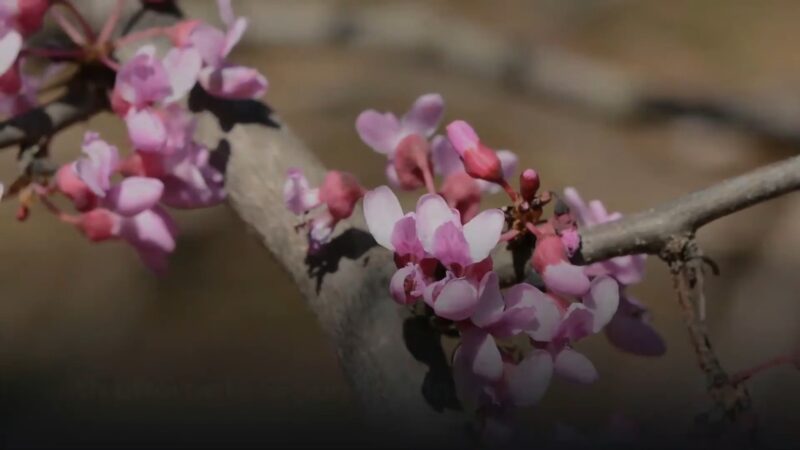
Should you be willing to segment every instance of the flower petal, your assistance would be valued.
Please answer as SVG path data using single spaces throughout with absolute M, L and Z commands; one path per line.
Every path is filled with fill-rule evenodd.
M 556 355 L 554 367 L 556 373 L 560 376 L 572 382 L 583 384 L 590 384 L 596 381 L 599 375 L 593 364 L 587 357 L 571 348 L 566 348 Z
M 466 279 L 454 279 L 445 284 L 434 303 L 434 310 L 437 315 L 446 319 L 457 321 L 467 319 L 474 313 L 478 301 L 476 289 Z
M 460 227 L 451 222 L 445 222 L 435 231 L 433 246 L 431 253 L 438 260 L 446 267 L 452 268 L 457 266 L 463 268 L 469 265 L 472 261 L 469 254 L 469 246 Z
M 593 312 L 593 331 L 598 333 L 612 319 L 618 308 L 620 295 L 619 286 L 616 280 L 608 276 L 601 276 L 592 280 L 590 291 L 583 297 L 583 303 Z
M 534 350 L 517 365 L 506 365 L 506 380 L 509 396 L 514 405 L 520 407 L 533 406 L 539 402 L 549 386 L 554 369 L 554 364 L 551 356 L 546 350 Z
M 461 350 L 469 368 L 472 373 L 484 379 L 495 381 L 500 379 L 503 374 L 503 366 L 502 357 L 493 337 L 481 329 L 475 328 L 463 331 L 461 337 L 462 341 Z
M 416 208 L 416 212 L 417 234 L 425 250 L 432 253 L 434 246 L 434 236 L 439 227 L 447 222 L 452 222 L 455 224 L 460 225 L 457 215 L 448 205 L 444 199 L 440 196 L 435 194 L 426 194 L 419 198 Z
M 228 99 L 257 99 L 263 96 L 267 92 L 268 86 L 268 82 L 266 78 L 254 68 L 242 66 L 226 65 L 227 66 L 215 67 L 209 66 L 200 71 L 198 80 L 205 90 L 210 94 L 217 97 Z
M 0 74 L 3 74 L 13 66 L 16 61 L 22 46 L 23 41 L 20 33 L 12 29 L 8 29 L 4 35 L 0 39 Z
M 391 243 L 394 248 L 395 253 L 402 256 L 410 256 L 417 261 L 422 259 L 425 255 L 424 249 L 416 234 L 416 221 L 414 213 L 409 213 L 395 223 L 391 238 Z
M 107 208 L 125 217 L 131 217 L 153 207 L 160 199 L 164 189 L 163 183 L 159 180 L 154 178 L 140 177 L 127 177 L 109 191 L 104 200 Z
M 368 228 L 378 244 L 390 250 L 394 250 L 394 246 L 392 243 L 392 235 L 394 231 L 395 224 L 404 216 L 399 201 L 394 193 L 386 186 L 379 186 L 379 187 L 365 194 L 363 201 L 364 214 Z
M 571 264 L 567 262 L 562 262 L 557 264 L 547 265 L 542 274 L 542 278 L 548 289 L 560 294 L 572 296 L 581 296 L 588 292 L 590 285 L 590 280 L 585 274 L 582 267 Z
M 387 155 L 392 155 L 401 137 L 401 126 L 399 121 L 395 115 L 387 112 L 382 114 L 374 110 L 368 110 L 361 113 L 356 120 L 356 129 L 363 142 L 373 149 L 377 152 Z
M 437 135 L 432 139 L 432 161 L 435 173 L 445 177 L 455 172 L 464 171 L 464 167 L 460 157 L 450 142 L 445 136 Z
M 479 327 L 484 328 L 498 322 L 503 316 L 505 306 L 500 289 L 499 280 L 497 276 L 494 272 L 489 272 L 483 278 L 480 285 L 480 295 L 476 309 L 471 318 L 472 322 Z
M 464 225 L 464 235 L 469 245 L 469 251 L 473 262 L 480 261 L 488 257 L 499 241 L 505 222 L 505 216 L 501 210 L 497 209 L 491 209 L 482 212 Z
M 420 96 L 414 103 L 409 111 L 403 116 L 402 121 L 403 129 L 408 132 L 415 133 L 427 138 L 434 133 L 443 115 L 444 109 L 444 101 L 441 95 L 433 93 Z
M 163 60 L 164 67 L 168 75 L 172 93 L 165 101 L 170 103 L 182 99 L 194 86 L 197 82 L 202 65 L 202 59 L 198 50 L 193 47 L 173 47 L 166 55 Z
M 526 283 L 521 283 L 508 288 L 505 293 L 506 303 L 509 312 L 517 311 L 526 308 L 532 308 L 535 313 L 535 321 L 528 329 L 523 330 L 535 340 L 541 342 L 548 342 L 555 334 L 561 321 L 561 312 L 555 301 L 535 287 Z
M 146 108 L 140 110 L 130 109 L 125 119 L 130 139 L 136 151 L 153 152 L 158 152 L 163 149 L 167 139 L 167 131 L 165 125 L 160 117 L 152 109 Z

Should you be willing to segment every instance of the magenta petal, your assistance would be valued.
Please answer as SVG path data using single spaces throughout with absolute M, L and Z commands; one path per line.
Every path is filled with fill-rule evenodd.
M 192 44 L 199 52 L 203 60 L 207 65 L 215 67 L 221 64 L 224 58 L 223 51 L 226 45 L 226 34 L 220 30 L 206 24 L 201 23 L 195 27 L 191 33 L 190 38 Z
M 409 213 L 395 223 L 391 238 L 392 245 L 396 254 L 403 256 L 411 256 L 417 261 L 422 259 L 425 255 L 424 249 L 416 234 L 416 222 L 414 213 Z
M 434 236 L 440 227 L 448 221 L 460 227 L 461 222 L 458 213 L 451 209 L 442 196 L 434 194 L 425 194 L 417 201 L 416 211 L 417 235 L 422 243 L 425 250 L 432 253 L 435 241 Z
M 455 172 L 464 171 L 464 166 L 460 157 L 448 139 L 442 135 L 438 135 L 433 138 L 431 146 L 431 156 L 435 173 L 445 177 Z
M 213 67 L 207 67 L 201 70 L 199 76 L 199 82 L 208 93 L 215 96 L 228 99 L 257 99 L 261 97 L 266 93 L 268 86 L 266 78 L 255 69 L 249 67 L 229 65 L 231 66 Z
M 368 110 L 361 113 L 356 120 L 356 129 L 363 142 L 373 149 L 377 152 L 387 155 L 392 155 L 396 147 L 400 140 L 401 126 L 399 121 L 395 115 L 390 113 L 380 113 L 374 110 Z
M 508 311 L 504 322 L 508 322 L 508 326 L 515 326 L 516 332 L 524 331 L 535 340 L 541 342 L 547 342 L 554 336 L 561 322 L 561 311 L 553 299 L 532 285 L 525 283 L 520 283 L 507 289 L 505 295 Z M 532 310 L 534 316 L 530 319 L 527 315 Z
M 169 96 L 172 90 L 169 78 L 162 62 L 158 60 L 155 54 L 155 47 L 149 45 L 141 48 L 134 57 L 121 66 L 117 74 L 115 89 L 123 99 L 135 108 L 141 108 L 162 100 Z
M 553 359 L 547 351 L 541 350 L 534 350 L 517 365 L 506 365 L 506 380 L 509 396 L 514 405 L 520 407 L 533 406 L 539 402 L 549 386 L 554 369 Z
M 403 129 L 410 133 L 415 133 L 427 138 L 434 133 L 442 117 L 444 110 L 444 101 L 441 95 L 437 94 L 427 94 L 418 98 L 407 113 L 402 118 Z
M 434 303 L 434 310 L 437 315 L 443 318 L 456 321 L 464 320 L 470 317 L 476 309 L 478 299 L 476 289 L 466 279 L 454 279 L 445 284 Z
M 564 261 L 560 263 L 546 266 L 542 275 L 543 280 L 548 289 L 553 291 L 558 294 L 578 297 L 584 295 L 590 288 L 590 279 L 585 275 L 583 267 L 577 266 Z
M 554 366 L 555 372 L 560 376 L 572 382 L 583 384 L 590 384 L 596 381 L 599 376 L 594 366 L 587 357 L 571 348 L 566 348 L 557 354 Z
M 222 49 L 222 55 L 226 56 L 231 52 L 233 48 L 241 39 L 248 26 L 248 20 L 243 17 L 239 17 L 229 24 L 230 27 L 227 32 L 225 38 L 225 43 Z
M 106 192 L 110 187 L 110 179 L 119 164 L 119 154 L 117 148 L 109 144 L 100 138 L 98 133 L 91 132 L 87 132 L 84 137 L 82 149 L 86 156 L 78 160 L 75 164 L 75 172 L 79 179 L 84 182 L 94 194 L 100 197 L 104 196 Z
M 319 189 L 311 189 L 308 181 L 300 169 L 292 168 L 287 171 L 287 179 L 284 184 L 283 193 L 283 198 L 285 206 L 296 215 L 300 215 L 320 205 L 319 193 Z
M 390 283 L 390 292 L 393 298 L 397 303 L 404 304 L 408 304 L 413 303 L 414 299 L 409 296 L 409 289 L 407 289 L 408 284 L 414 282 L 414 276 L 417 268 L 412 264 L 409 264 L 404 267 L 398 269 L 392 277 Z
M 489 272 L 484 277 L 480 285 L 480 294 L 477 306 L 475 311 L 471 318 L 472 322 L 477 326 L 483 328 L 490 326 L 498 322 L 503 316 L 505 306 L 501 292 L 497 275 L 493 272 Z
M 163 183 L 158 179 L 142 177 L 130 177 L 123 180 L 109 191 L 104 200 L 107 208 L 114 211 L 123 216 L 130 217 L 140 213 L 152 207 L 158 202 L 161 197 L 164 187 Z
M 152 110 L 147 108 L 139 110 L 131 109 L 126 116 L 125 120 L 130 138 L 135 150 L 147 152 L 158 152 L 163 149 L 167 139 L 167 131 L 165 125 L 159 115 Z
M 594 317 L 593 322 L 593 331 L 598 332 L 610 321 L 618 309 L 620 296 L 619 285 L 616 280 L 608 276 L 601 276 L 592 280 L 590 291 L 583 297 L 583 302 L 592 312 Z
M 447 267 L 459 266 L 463 268 L 470 264 L 473 260 L 470 257 L 468 244 L 461 229 L 452 222 L 446 222 L 437 229 L 433 237 L 433 247 L 431 252 L 441 263 Z
M 594 320 L 592 312 L 584 305 L 580 303 L 572 303 L 564 316 L 555 334 L 553 340 L 557 344 L 562 344 L 568 342 L 575 342 L 593 333 L 593 322 Z
M 501 354 L 492 336 L 480 329 L 474 328 L 462 332 L 461 338 L 462 342 L 461 349 L 464 353 L 464 357 L 471 372 L 478 376 L 487 380 L 497 381 L 503 376 L 503 364 Z

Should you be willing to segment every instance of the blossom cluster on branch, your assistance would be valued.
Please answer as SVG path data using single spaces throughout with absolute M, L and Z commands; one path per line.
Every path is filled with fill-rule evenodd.
M 535 405 L 545 393 L 554 374 L 576 383 L 593 383 L 599 376 L 591 360 L 574 348 L 574 343 L 603 330 L 612 344 L 633 354 L 656 356 L 665 352 L 664 342 L 650 324 L 647 308 L 627 293 L 627 287 L 643 279 L 645 255 L 623 256 L 585 266 L 578 265 L 571 259 L 581 244 L 578 229 L 621 218 L 620 213 L 608 213 L 601 201 L 584 202 L 574 188 L 567 188 L 560 197 L 541 189 L 540 174 L 530 168 L 521 171 L 516 189 L 511 183 L 519 158 L 509 150 L 496 151 L 483 143 L 471 125 L 459 119 L 450 123 L 442 136 L 435 133 L 444 115 L 444 101 L 438 93 L 420 96 L 403 116 L 368 110 L 357 117 L 356 130 L 366 145 L 387 158 L 385 173 L 390 186 L 401 191 L 428 190 L 419 198 L 413 211 L 404 212 L 397 196 L 388 185 L 366 190 L 351 174 L 330 170 L 321 186 L 312 188 L 299 167 L 290 170 L 283 195 L 287 208 L 305 218 L 313 210 L 317 210 L 298 227 L 307 229 L 310 253 L 329 243 L 336 223 L 350 216 L 360 200 L 368 228 L 377 243 L 393 253 L 396 271 L 387 288 L 397 303 L 410 306 L 423 305 L 424 311 L 457 332 L 460 342 L 452 357 L 452 370 L 459 399 L 464 407 L 476 412 L 488 429 L 508 419 L 515 408 Z M 503 244 L 509 250 L 527 249 L 529 274 L 510 286 L 502 286 L 491 254 Z M 483 196 L 505 191 L 510 204 L 502 209 L 480 209 Z M 558 204 L 551 218 L 544 218 L 544 208 L 555 200 Z
M 2 0 L 0 6 L 0 114 L 14 117 L 36 106 L 40 90 L 68 65 L 87 66 L 96 65 L 113 74 L 113 82 L 104 87 L 111 111 L 125 123 L 131 152 L 126 156 L 94 130 L 86 132 L 82 146 L 83 156 L 51 173 L 29 173 L 12 187 L 10 194 L 17 194 L 20 200 L 19 219 L 26 219 L 33 203 L 40 201 L 63 222 L 75 226 L 91 241 L 122 240 L 133 246 L 147 266 L 159 273 L 166 269 L 168 256 L 175 249 L 177 228 L 166 208 L 189 209 L 212 206 L 225 200 L 224 168 L 215 162 L 210 150 L 194 139 L 195 119 L 183 103 L 192 89 L 204 89 L 208 94 L 225 99 L 255 99 L 265 95 L 268 86 L 266 78 L 253 68 L 233 64 L 226 59 L 247 28 L 247 18 L 235 16 L 229 0 L 218 0 L 224 31 L 198 20 L 184 20 L 167 27 L 154 27 L 115 36 L 124 2 L 119 1 L 99 32 L 95 32 L 75 5 L 68 0 Z M 36 33 L 48 12 L 71 42 L 70 48 L 26 47 L 24 39 Z M 41 75 L 28 74 L 25 69 L 26 61 L 32 58 L 48 61 Z M 116 49 L 134 45 L 140 46 L 127 61 L 118 61 Z M 162 56 L 154 45 L 141 43 L 150 38 L 163 38 L 170 44 Z M 52 199 L 60 194 L 71 201 L 74 212 L 62 211 Z M 48 142 L 40 142 L 38 151 L 34 157 L 46 158 Z M 141 4 L 143 8 L 159 2 L 148 1 Z

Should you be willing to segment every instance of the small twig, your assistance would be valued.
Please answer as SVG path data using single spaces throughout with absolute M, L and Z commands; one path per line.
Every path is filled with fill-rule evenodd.
M 757 365 L 732 375 L 731 382 L 735 384 L 740 384 L 747 381 L 756 375 L 770 369 L 786 365 L 794 365 L 800 368 L 800 350 L 792 353 L 780 355 L 763 362 Z
M 712 346 L 706 323 L 697 313 L 698 306 L 705 302 L 703 265 L 704 257 L 693 236 L 688 235 L 671 239 L 660 255 L 668 263 L 673 277 L 673 281 L 678 300 L 700 368 L 704 372 L 707 382 L 707 390 L 715 405 L 731 423 L 743 424 L 745 433 L 751 433 L 753 423 L 750 419 L 753 415 L 751 409 L 752 405 L 749 393 L 744 384 L 735 382 L 727 373 L 722 366 Z

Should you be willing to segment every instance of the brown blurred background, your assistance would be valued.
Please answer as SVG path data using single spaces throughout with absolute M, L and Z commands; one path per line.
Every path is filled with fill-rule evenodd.
M 528 89 L 494 71 L 492 55 L 505 48 L 545 48 L 589 58 L 657 88 L 686 97 L 711 94 L 726 100 L 746 100 L 757 110 L 777 110 L 800 126 L 800 3 L 795 1 L 653 0 L 234 1 L 236 12 L 251 16 L 250 30 L 234 58 L 259 68 L 271 81 L 267 101 L 329 166 L 353 172 L 369 187 L 383 183 L 383 159 L 361 143 L 353 128 L 357 113 L 366 108 L 403 112 L 420 93 L 441 92 L 447 101 L 446 120 L 469 119 L 489 144 L 518 152 L 524 166 L 536 167 L 549 190 L 575 185 L 586 197 L 603 199 L 611 209 L 627 212 L 639 210 L 795 152 L 791 146 L 767 144 L 752 133 L 694 116 L 652 121 L 629 121 Z M 0 257 L 7 263 L 0 265 L 0 410 L 4 416 L 0 442 L 11 446 L 50 442 L 89 444 L 130 443 L 286 443 L 296 445 L 329 442 L 326 430 L 346 429 L 356 413 L 333 351 L 287 277 L 226 207 L 177 214 L 182 234 L 168 274 L 156 279 L 123 244 L 93 245 L 37 208 L 26 223 L 15 222 L 13 201 L 0 205 Z M 789 196 L 722 220 L 701 231 L 701 244 L 721 268 L 723 276 L 710 280 L 708 314 L 712 336 L 724 366 L 733 371 L 797 347 L 800 336 L 800 255 L 800 197 Z M 654 360 L 621 354 L 598 335 L 581 345 L 599 368 L 601 380 L 589 388 L 556 381 L 531 420 L 566 423 L 588 431 L 603 426 L 611 414 L 620 412 L 649 428 L 665 420 L 689 423 L 706 405 L 703 379 L 695 363 L 664 265 L 652 258 L 647 279 L 633 292 L 650 306 L 669 347 L 666 356 Z M 800 442 L 800 373 L 783 367 L 756 378 L 750 385 L 765 437 L 775 443 Z M 82 132 L 93 128 L 124 148 L 122 124 L 109 117 L 98 117 L 61 134 L 53 147 L 62 162 L 76 157 Z M 351 39 L 347 30 L 328 27 L 368 10 L 375 14 L 378 32 Z M 417 28 L 420 34 L 449 40 L 451 58 L 406 40 Z M 183 1 L 187 14 L 216 18 L 211 1 Z M 17 173 L 12 153 L 6 151 L 0 173 L 8 181 Z M 434 21 L 416 23 L 419 10 Z M 493 40 L 460 34 L 465 28 Z M 460 22 L 459 33 L 446 28 Z

